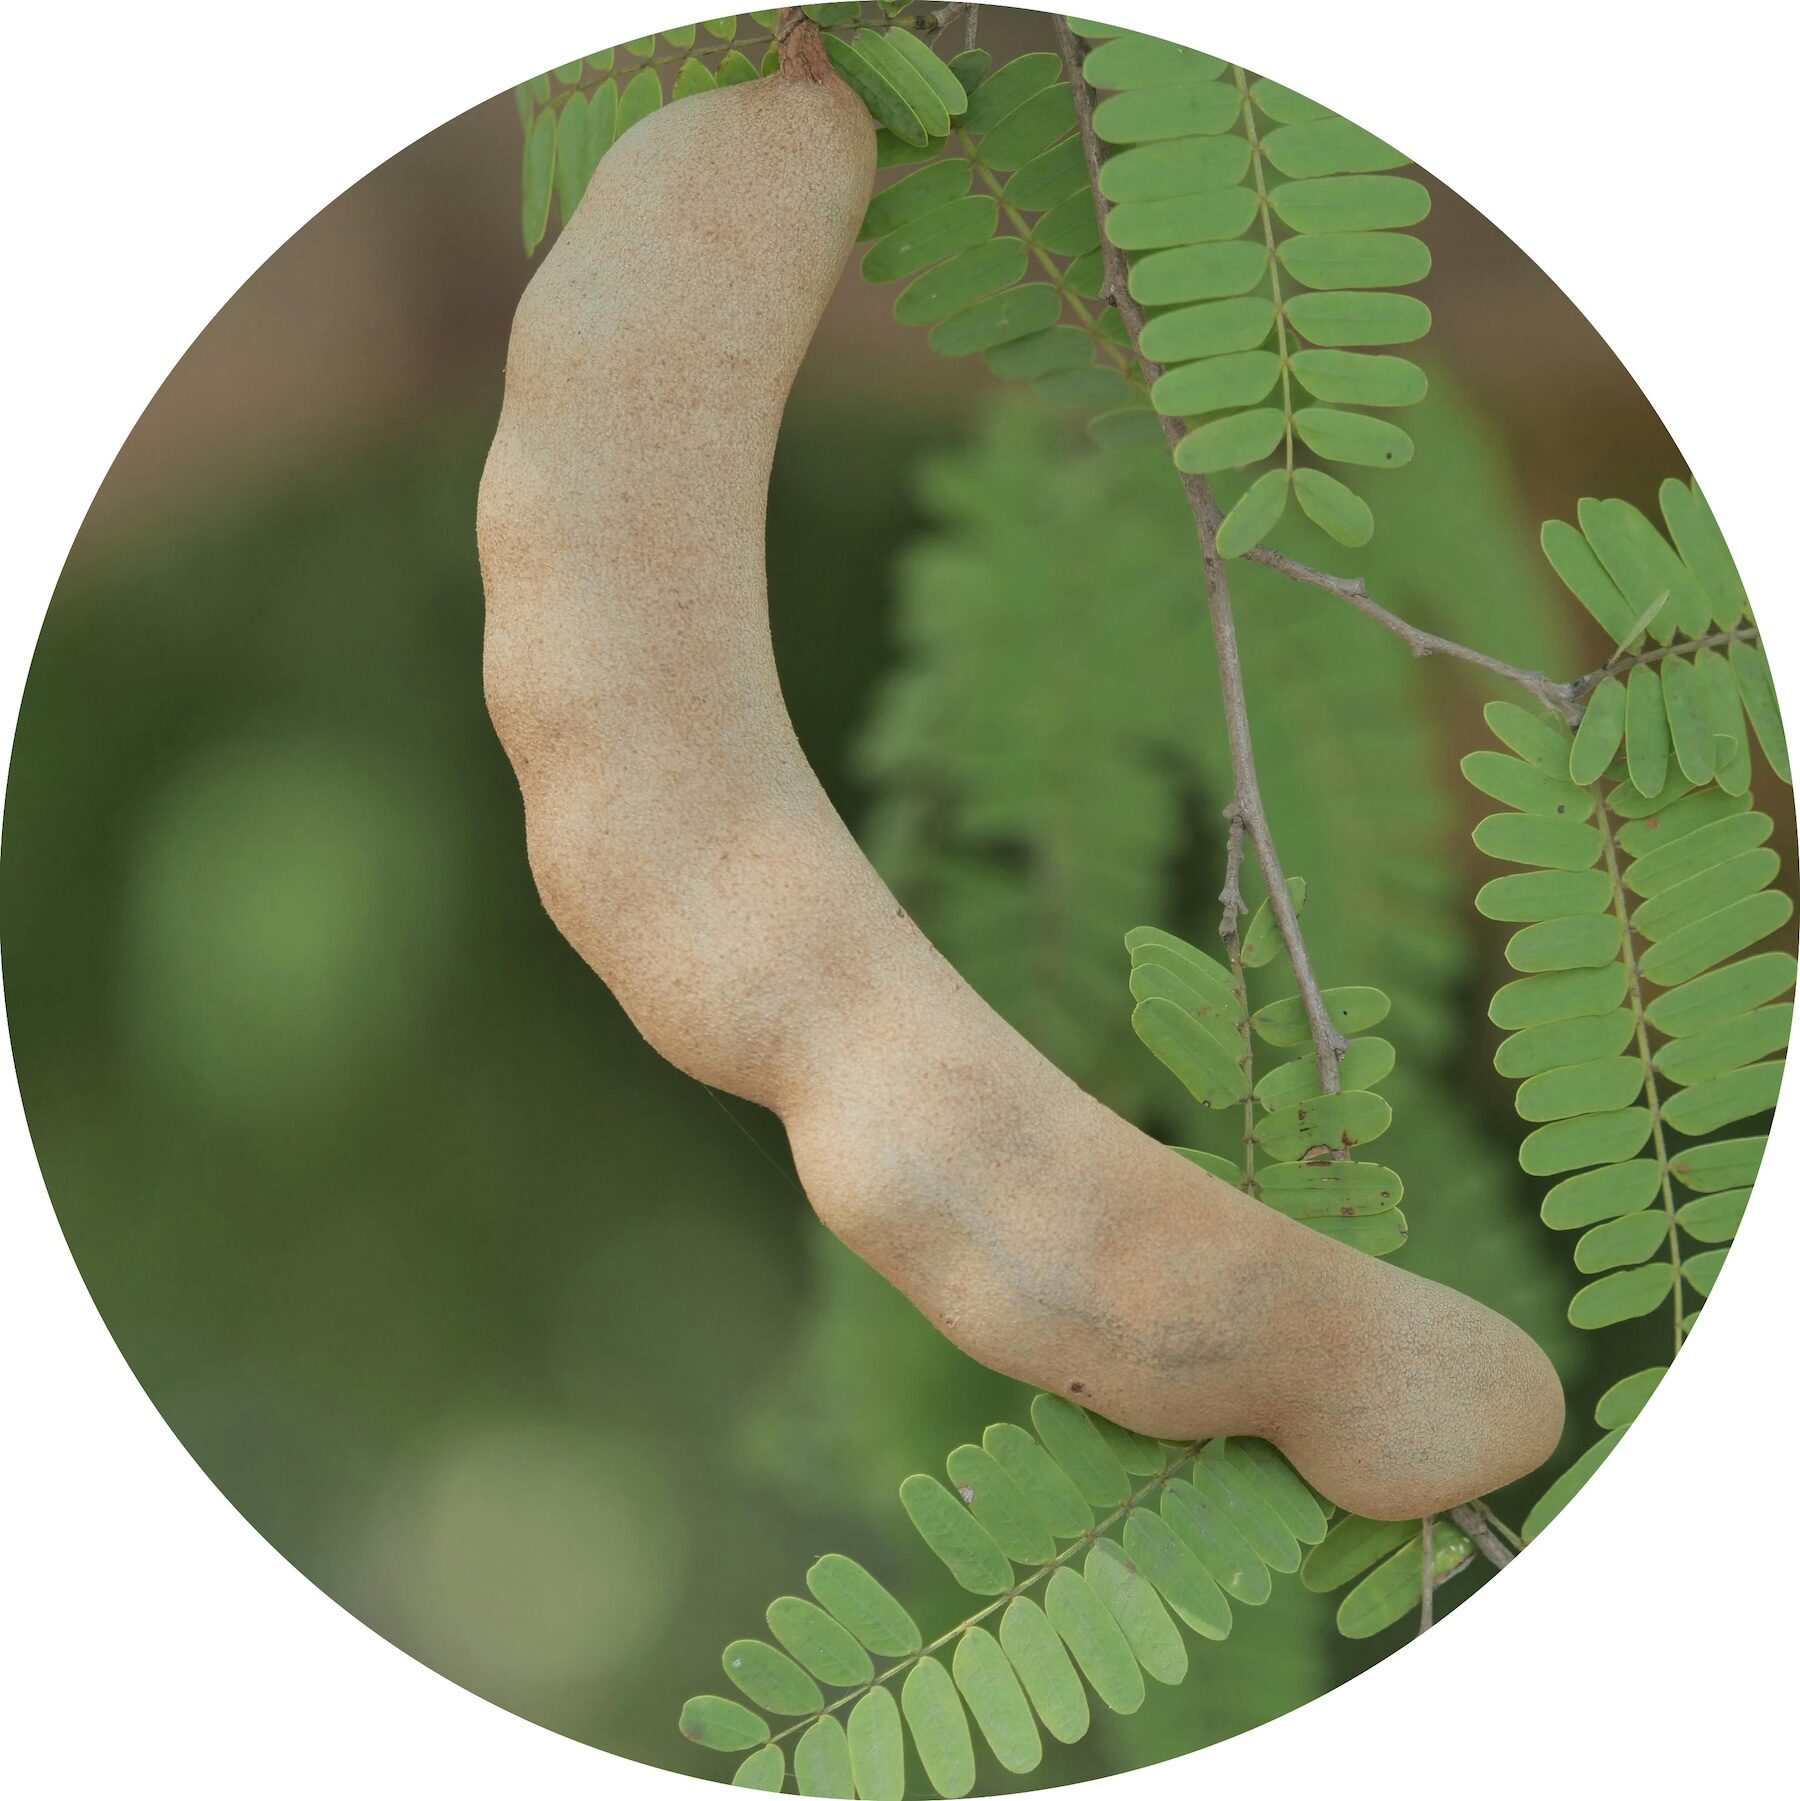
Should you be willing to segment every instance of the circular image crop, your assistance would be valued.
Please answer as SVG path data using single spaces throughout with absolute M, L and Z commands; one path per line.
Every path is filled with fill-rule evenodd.
M 885 0 L 713 18 L 597 52 L 455 119 L 365 178 L 271 257 L 191 347 L 124 446 L 70 556 L 31 669 L 9 776 L 0 919 L 17 1070 L 50 1196 L 99 1311 L 170 1428 L 235 1505 L 301 1572 L 401 1649 L 502 1707 L 611 1752 L 740 1786 L 877 1801 L 1053 1787 L 1188 1753 L 1304 1705 L 1463 1604 L 1549 1527 L 1648 1402 L 1703 1314 L 1754 1186 L 1792 1022 L 1795 824 L 1783 727 L 1754 609 L 1706 499 L 1640 391 L 1540 270 L 1401 150 L 1260 71 L 1081 17 Z

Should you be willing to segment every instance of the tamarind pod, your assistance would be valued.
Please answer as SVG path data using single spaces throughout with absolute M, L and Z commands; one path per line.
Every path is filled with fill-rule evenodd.
M 521 784 L 530 864 L 547 912 L 659 1052 L 694 1077 L 776 1110 L 818 1216 L 973 1357 L 1161 1440 L 1238 1434 L 1272 1439 L 1327 1499 L 1370 1517 L 1417 1517 L 1503 1485 L 1540 1463 L 1557 1443 L 1564 1405 L 1554 1371 L 1527 1335 L 1472 1300 L 1310 1232 L 1148 1138 L 1081 1091 L 985 1005 L 923 936 L 873 871 L 812 774 L 784 708 L 769 634 L 762 540 L 768 474 L 788 390 L 859 229 L 876 167 L 873 130 L 862 104 L 826 70 L 821 80 L 779 75 L 677 100 L 620 138 L 520 302 L 509 349 L 504 406 L 480 491 L 477 528 L 488 606 L 484 669 L 488 708 Z

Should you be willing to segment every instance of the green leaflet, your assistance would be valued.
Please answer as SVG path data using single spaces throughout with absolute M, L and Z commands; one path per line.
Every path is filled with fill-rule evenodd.
M 1713 622 L 1724 629 L 1736 625 L 1748 610 L 1748 599 L 1733 560 L 1709 506 L 1699 488 L 1669 478 L 1659 489 L 1659 502 L 1669 534 L 1687 567 L 1706 593 Z
M 966 1715 L 951 1676 L 935 1658 L 927 1655 L 913 1664 L 902 1684 L 901 1705 L 921 1762 L 935 1793 L 948 1798 L 968 1795 L 975 1782 L 974 1753 Z
M 1520 1147 L 1519 1160 L 1522 1168 L 1534 1175 L 1558 1174 L 1595 1164 L 1612 1163 L 1635 1157 L 1651 1136 L 1652 1117 L 1647 1107 L 1626 1107 L 1615 1111 L 1555 1121 L 1529 1133 Z
M 1715 788 L 1691 792 L 1678 778 L 1657 794 L 1660 804 L 1634 817 L 1618 833 L 1621 846 L 1633 857 L 1648 862 L 1650 853 L 1708 825 L 1749 812 L 1750 804 L 1748 796 L 1729 796 Z M 1621 787 L 1609 804 L 1624 817 L 1619 798 L 1632 791 Z M 1664 801 L 1664 791 L 1673 797 Z
M 1412 405 L 1425 398 L 1427 383 L 1423 370 L 1404 358 L 1341 350 L 1311 349 L 1298 351 L 1290 359 L 1293 372 L 1307 391 L 1320 401 L 1342 405 L 1393 407 Z
M 950 118 L 958 118 L 967 111 L 968 95 L 956 71 L 907 30 L 899 29 L 879 35 L 884 46 L 915 72 Z M 927 116 L 920 106 L 921 117 Z
M 1272 1586 L 1268 1569 L 1242 1533 L 1223 1510 L 1216 1496 L 1185 1481 L 1172 1481 L 1164 1487 L 1160 1516 L 1226 1594 L 1251 1606 L 1267 1601 Z
M 949 358 L 988 351 L 1052 327 L 1060 316 L 1061 302 L 1055 288 L 1043 283 L 1017 284 L 987 297 L 935 325 L 928 336 L 931 348 Z
M 526 141 L 522 173 L 521 212 L 523 238 L 527 256 L 534 252 L 547 230 L 553 189 L 557 134 L 557 116 L 546 107 L 533 119 Z
M 1791 898 L 1778 890 L 1751 894 L 1669 935 L 1643 952 L 1638 964 L 1645 979 L 1662 986 L 1679 985 L 1746 949 L 1788 922 L 1794 912 Z
M 1634 909 L 1633 930 L 1651 942 L 1659 941 L 1770 885 L 1779 870 L 1778 853 L 1765 847 L 1731 856 L 1662 892 Z
M 1368 1638 L 1418 1609 L 1422 1598 L 1423 1574 L 1423 1546 L 1421 1534 L 1413 1527 L 1409 1541 L 1380 1564 L 1347 1595 L 1337 1611 L 1338 1630 L 1348 1638 Z M 1442 1517 L 1434 1523 L 1432 1569 L 1434 1583 L 1441 1581 L 1473 1554 L 1471 1540 Z
M 1387 995 L 1372 987 L 1342 987 L 1322 990 L 1322 998 L 1331 1021 L 1345 1037 L 1354 1037 L 1379 1023 L 1390 1011 Z M 1251 1016 L 1250 1023 L 1257 1035 L 1273 1046 L 1295 1046 L 1310 1040 L 1310 1026 L 1301 997 L 1295 996 L 1265 1005 Z
M 944 157 L 923 167 L 876 193 L 870 200 L 858 240 L 880 238 L 967 194 L 973 173 L 970 163 L 962 157 Z
M 1188 473 L 1210 474 L 1244 466 L 1271 454 L 1285 435 L 1286 418 L 1279 408 L 1261 408 L 1229 415 L 1186 434 L 1175 451 L 1176 467 Z
M 1630 1008 L 1620 1008 L 1608 1013 L 1558 1020 L 1514 1033 L 1504 1040 L 1493 1059 L 1497 1073 L 1515 1079 L 1529 1078 L 1616 1056 L 1634 1041 L 1636 1018 Z
M 1564 1508 L 1610 1453 L 1621 1435 L 1620 1430 L 1614 1430 L 1590 1447 L 1561 1475 L 1554 1481 L 1528 1513 L 1521 1528 L 1520 1537 L 1528 1543 Z
M 1624 874 L 1625 885 L 1642 899 L 1650 900 L 1765 842 L 1772 830 L 1772 818 L 1765 813 L 1741 811 L 1710 818 L 1715 809 L 1679 811 L 1690 804 L 1684 800 L 1661 816 L 1654 816 L 1620 833 L 1621 843 L 1636 859 Z M 1695 795 L 1692 801 L 1704 801 L 1708 796 Z
M 1127 283 L 1133 297 L 1148 306 L 1167 306 L 1241 295 L 1264 279 L 1269 259 L 1264 246 L 1246 239 L 1227 242 L 1189 245 L 1154 252 L 1134 260 Z
M 1182 84 L 1132 90 L 1113 94 L 1094 107 L 1093 124 L 1095 133 L 1104 143 L 1126 145 L 1222 133 L 1238 121 L 1241 101 L 1234 87 L 1221 82 L 1188 82 Z
M 807 1714 L 823 1707 L 823 1698 L 816 1683 L 789 1656 L 758 1640 L 740 1639 L 727 1646 L 721 1657 L 726 1676 L 757 1706 L 778 1714 Z
M 1174 1687 L 1188 1674 L 1188 1655 L 1182 1636 L 1152 1586 L 1115 1542 L 1103 1538 L 1091 1548 L 1083 1564 L 1084 1579 L 1117 1624 L 1137 1662 L 1152 1679 Z
M 1710 709 L 1695 664 L 1681 656 L 1670 656 L 1660 664 L 1660 675 L 1673 752 L 1685 779 L 1697 785 L 1711 781 L 1716 771 L 1715 740 Z
M 1335 408 L 1313 406 L 1300 408 L 1293 415 L 1295 429 L 1307 447 L 1325 460 L 1351 463 L 1360 466 L 1398 468 L 1411 461 L 1414 446 L 1410 435 L 1388 421 Z
M 1607 1389 L 1595 1406 L 1594 1422 L 1605 1431 L 1616 1430 L 1633 1423 L 1667 1371 L 1666 1366 L 1656 1366 L 1624 1377 Z
M 733 1776 L 731 1785 L 777 1793 L 782 1787 L 786 1770 L 785 1755 L 780 1745 L 768 1744 L 755 1751 L 740 1764 Z
M 1018 1775 L 1035 1769 L 1042 1760 L 1042 1744 L 1018 1676 L 996 1638 L 977 1625 L 958 1638 L 951 1667 L 958 1690 L 999 1764 Z
M 1248 1543 L 1259 1559 L 1270 1568 L 1287 1574 L 1298 1569 L 1300 1561 L 1299 1543 L 1262 1485 L 1250 1477 L 1245 1466 L 1228 1457 L 1224 1440 L 1214 1440 L 1207 1443 L 1191 1471 L 1191 1483 L 1202 1501 L 1217 1507 Z
M 1686 1086 L 1704 1082 L 1785 1049 L 1791 1035 L 1793 1003 L 1778 1003 L 1725 1019 L 1697 1034 L 1667 1043 L 1654 1056 L 1656 1070 L 1674 1084 Z
M 1414 1521 L 1380 1521 L 1347 1514 L 1332 1525 L 1323 1539 L 1307 1553 L 1300 1572 L 1303 1585 L 1312 1592 L 1327 1593 L 1343 1586 L 1389 1556 L 1417 1532 Z
M 1251 156 L 1247 140 L 1236 135 L 1211 138 L 1185 138 L 1153 142 L 1115 152 L 1102 165 L 1099 185 L 1103 196 L 1119 205 L 1158 201 L 1236 186 L 1245 174 Z
M 1087 189 L 1087 175 L 1081 140 L 1072 135 L 1023 165 L 1009 176 L 1003 186 L 1002 197 L 1004 203 L 1025 212 L 1042 211 Z
M 1015 59 L 989 74 L 971 97 L 961 123 L 964 128 L 979 134 L 988 133 L 1027 100 L 1057 81 L 1061 74 L 1060 60 L 1053 52 L 1034 52 Z
M 1780 1059 L 1733 1069 L 1687 1088 L 1665 1100 L 1662 1112 L 1666 1121 L 1678 1131 L 1688 1136 L 1700 1136 L 1774 1108 L 1786 1064 Z
M 1757 739 L 1770 765 L 1783 781 L 1791 780 L 1791 768 L 1785 734 L 1765 653 L 1759 643 L 1737 642 L 1730 647 L 1729 658 L 1730 668 Z
M 1483 717 L 1491 730 L 1520 757 L 1546 774 L 1558 779 L 1566 779 L 1570 740 L 1567 731 L 1545 715 L 1529 711 L 1511 702 L 1489 702 L 1483 709 Z
M 1597 781 L 1614 762 L 1624 738 L 1627 704 L 1624 686 L 1614 677 L 1608 676 L 1594 689 L 1587 702 L 1570 755 L 1569 772 L 1571 781 L 1584 785 Z
M 996 171 L 1016 170 L 1044 152 L 1075 125 L 1072 95 L 1067 83 L 1058 82 L 1033 94 L 981 137 L 979 152 L 981 161 Z
M 1590 869 L 1601 857 L 1603 842 L 1600 831 L 1577 820 L 1520 813 L 1498 813 L 1482 820 L 1471 835 L 1476 846 L 1492 858 L 1545 869 L 1577 871 Z
M 991 238 L 998 223 L 998 203 L 992 195 L 970 195 L 944 203 L 931 211 L 905 219 L 899 227 L 865 253 L 860 271 L 866 280 L 883 283 L 907 276 Z
M 1001 1618 L 999 1641 L 1046 1730 L 1061 1743 L 1075 1743 L 1087 1733 L 1090 1717 L 1086 1695 L 1061 1639 L 1041 1608 L 1030 1597 L 1020 1596 L 1011 1601 Z
M 873 1679 L 873 1664 L 866 1650 L 844 1626 L 812 1602 L 793 1596 L 784 1596 L 771 1603 L 765 1614 L 771 1631 L 783 1648 L 816 1679 L 836 1687 L 856 1687 Z
M 1273 960 L 1280 950 L 1279 929 L 1271 903 L 1266 898 L 1255 913 L 1240 939 L 1238 960 L 1247 969 L 1261 968 Z M 1298 877 L 1288 877 L 1285 884 L 1290 903 L 1296 915 L 1303 911 L 1308 891 L 1305 879 Z
M 1465 755 L 1460 766 L 1465 779 L 1480 791 L 1520 812 L 1579 822 L 1589 819 L 1595 805 L 1592 793 L 1517 757 L 1483 750 Z
M 979 243 L 917 276 L 896 298 L 893 314 L 903 324 L 928 325 L 958 312 L 1002 288 L 1017 282 L 1025 271 L 1028 256 L 1024 244 L 1016 238 L 1001 238 Z
M 905 1656 L 919 1649 L 922 1642 L 919 1628 L 899 1602 L 861 1566 L 842 1554 L 830 1553 L 818 1559 L 807 1572 L 806 1583 L 814 1598 L 872 1652 L 887 1656 Z
M 1489 1019 L 1504 1030 L 1513 1031 L 1579 1017 L 1611 1013 L 1625 998 L 1629 979 L 1622 963 L 1594 969 L 1579 969 L 1528 976 L 1507 984 L 1497 991 L 1489 1005 Z
M 1011 1564 L 990 1533 L 934 1478 L 923 1473 L 908 1477 L 900 1486 L 901 1503 L 921 1536 L 959 1584 L 976 1594 L 997 1595 L 1011 1588 L 1014 1578 Z
M 1751 1190 L 1746 1187 L 1701 1196 L 1682 1204 L 1676 1211 L 1677 1223 L 1686 1235 L 1703 1243 L 1727 1242 L 1734 1237 L 1741 1222 Z
M 1576 1229 L 1646 1208 L 1657 1195 L 1661 1184 L 1661 1169 L 1654 1159 L 1616 1163 L 1565 1179 L 1547 1192 L 1540 1212 L 1544 1224 L 1554 1230 Z
M 799 1793 L 804 1796 L 836 1798 L 847 1801 L 854 1795 L 854 1782 L 848 1743 L 843 1725 L 835 1715 L 826 1715 L 809 1727 L 798 1740 L 793 1755 L 794 1772 Z
M 1310 1222 L 1339 1217 L 1383 1213 L 1397 1206 L 1403 1197 L 1403 1185 L 1397 1173 L 1376 1163 L 1341 1161 L 1277 1163 L 1263 1166 L 1257 1173 L 1262 1201 L 1289 1217 Z
M 769 1729 L 764 1721 L 737 1702 L 718 1696 L 699 1696 L 686 1701 L 680 1715 L 679 1730 L 688 1739 L 707 1748 L 723 1751 L 741 1751 L 764 1742 L 769 1737 Z
M 1090 1413 L 1088 1417 L 1115 1457 L 1128 1474 L 1150 1476 L 1160 1474 L 1168 1461 L 1170 1448 L 1127 1429 L 1097 1413 Z
M 1220 554 L 1227 558 L 1238 557 L 1254 547 L 1272 531 L 1285 509 L 1289 488 L 1287 470 L 1276 468 L 1259 477 L 1231 509 L 1219 526 L 1216 542 Z
M 972 1445 L 963 1445 L 952 1451 L 946 1462 L 947 1474 L 959 1497 L 1009 1560 L 1028 1566 L 1048 1562 L 1056 1553 L 1049 1525 L 988 1450 Z
M 1284 1161 L 1297 1161 L 1339 1150 L 1349 1150 L 1370 1142 L 1386 1131 L 1392 1120 L 1391 1108 L 1381 1096 L 1364 1091 L 1347 1090 L 1332 1094 L 1322 1094 L 1267 1114 L 1254 1128 L 1254 1137 L 1270 1154 Z
M 1620 926 L 1616 917 L 1608 915 L 1584 915 L 1566 919 L 1555 919 L 1529 925 L 1513 935 L 1506 949 L 1507 962 L 1515 969 L 1529 973 L 1598 966 L 1613 961 L 1620 949 Z
M 1592 1227 L 1577 1241 L 1573 1256 L 1575 1267 L 1584 1274 L 1591 1274 L 1621 1266 L 1639 1264 L 1668 1246 L 1669 1235 L 1666 1218 L 1651 1212 L 1640 1212 Z
M 1128 982 L 1133 999 L 1140 1002 L 1167 1001 L 1210 1036 L 1218 1055 L 1235 1065 L 1242 1061 L 1243 1050 L 1240 1028 L 1243 1015 L 1234 995 L 1224 997 L 1193 987 L 1187 978 L 1159 962 L 1145 961 L 1134 963 Z
M 1031 1420 L 1044 1446 L 1090 1505 L 1111 1510 L 1131 1495 L 1130 1479 L 1084 1410 L 1058 1397 L 1039 1394 L 1031 1404 Z
M 1316 1061 L 1308 1054 L 1264 1073 L 1253 1090 L 1259 1104 L 1270 1111 L 1293 1106 L 1320 1093 Z M 1351 1041 L 1339 1066 L 1340 1083 L 1344 1089 L 1369 1090 L 1393 1070 L 1395 1059 L 1394 1047 L 1386 1038 L 1366 1037 Z
M 1277 217 L 1291 230 L 1300 233 L 1363 233 L 1413 225 L 1424 219 L 1430 207 L 1429 193 L 1421 184 L 1406 178 L 1380 175 L 1352 175 L 1277 183 L 1270 188 L 1269 199 Z
M 1089 1530 L 1094 1520 L 1092 1509 L 1072 1480 L 1030 1433 L 1008 1422 L 998 1422 L 985 1429 L 982 1443 L 1056 1537 L 1073 1538 Z
M 1154 996 L 1138 1003 L 1131 1016 L 1132 1029 L 1146 1046 L 1178 1079 L 1199 1104 L 1206 1107 L 1226 1106 L 1243 1099 L 1249 1086 L 1240 1061 L 1223 1048 L 1207 1027 L 1171 999 Z
M 899 1707 L 889 1687 L 877 1685 L 861 1697 L 851 1709 L 847 1727 L 847 1741 L 856 1793 L 861 1801 L 904 1801 L 904 1746 Z
M 1363 129 L 1333 115 L 1278 127 L 1263 138 L 1263 149 L 1268 158 L 1281 173 L 1292 178 L 1303 179 L 1339 174 L 1380 172 L 1404 165 L 1409 159 Z
M 1654 794 L 1662 788 L 1668 776 L 1671 747 L 1669 723 L 1660 679 L 1652 666 L 1640 664 L 1631 669 L 1626 685 L 1626 752 L 1631 781 L 1643 795 Z
M 1156 199 L 1119 203 L 1108 212 L 1106 234 L 1118 248 L 1136 252 L 1236 238 L 1250 227 L 1255 215 L 1255 195 L 1245 187 L 1226 187 Z
M 1518 1112 L 1526 1121 L 1554 1121 L 1591 1113 L 1610 1112 L 1628 1105 L 1642 1093 L 1645 1077 L 1642 1062 L 1633 1056 L 1584 1062 L 1534 1075 L 1522 1084 L 1515 1099 Z
M 1032 228 L 1030 235 L 1033 243 L 1042 249 L 1059 256 L 1078 256 L 1094 249 L 1099 244 L 1100 230 L 1092 195 L 1083 190 L 1070 195 L 1045 212 Z
M 1227 67 L 1217 58 L 1160 39 L 1124 32 L 1086 55 L 1083 64 L 1084 77 L 1097 89 L 1140 89 L 1214 81 Z
M 1250 406 L 1264 399 L 1280 379 L 1280 361 L 1272 351 L 1254 350 L 1181 365 L 1166 372 L 1152 385 L 1151 402 L 1163 414 L 1190 416 L 1228 408 Z M 1276 473 L 1285 482 L 1285 472 Z
M 877 123 L 905 144 L 920 148 L 929 145 L 933 134 L 928 127 L 939 118 L 946 128 L 949 120 L 940 102 L 928 109 L 933 118 L 922 118 L 912 102 L 919 89 L 901 73 L 899 61 L 885 52 L 883 34 L 861 31 L 854 42 L 826 33 L 822 40 L 827 56 L 839 76 L 862 100 Z
M 1341 291 L 1295 294 L 1284 298 L 1283 314 L 1298 333 L 1315 346 L 1346 347 L 1390 345 L 1415 341 L 1425 335 L 1431 322 L 1428 307 L 1414 296 L 1381 292 Z
M 1308 517 L 1336 541 L 1349 547 L 1358 547 L 1368 542 L 1374 530 L 1373 514 L 1367 504 L 1343 483 L 1322 471 L 1310 468 L 1295 470 L 1293 484 L 1301 506 Z
M 1228 1440 L 1225 1447 L 1226 1460 L 1244 1467 L 1253 1486 L 1260 1488 L 1271 1502 L 1289 1530 L 1302 1545 L 1313 1546 L 1321 1542 L 1327 1531 L 1326 1515 L 1314 1493 L 1279 1453 L 1264 1440 L 1240 1437 Z
M 1690 1191 L 1707 1193 L 1747 1186 L 1753 1181 L 1767 1143 L 1766 1135 L 1720 1141 L 1688 1148 L 1670 1159 L 1670 1172 Z
M 1715 779 L 1722 791 L 1735 796 L 1747 793 L 1752 775 L 1752 764 L 1741 698 L 1727 661 L 1711 648 L 1702 648 L 1693 660 L 1715 741 L 1717 767 Z
M 1425 278 L 1431 267 L 1430 251 L 1420 238 L 1392 231 L 1306 233 L 1289 238 L 1280 245 L 1277 253 L 1286 272 L 1306 287 L 1322 290 L 1406 287 Z
M 1682 1274 L 1697 1295 L 1704 1297 L 1710 1294 L 1716 1277 L 1728 1253 L 1724 1248 L 1690 1255 L 1683 1263 Z
M 1686 982 L 1653 1000 L 1646 1011 L 1649 1023 L 1672 1038 L 1695 1036 L 1786 992 L 1796 981 L 1796 963 L 1792 952 L 1772 951 L 1754 956 Z
M 1127 1517 L 1123 1535 L 1124 1553 L 1141 1569 L 1169 1606 L 1195 1633 L 1215 1641 L 1228 1637 L 1232 1622 L 1230 1607 L 1218 1585 L 1190 1549 L 1159 1515 L 1140 1509 Z
M 1044 1612 L 1097 1695 L 1114 1712 L 1129 1714 L 1141 1707 L 1145 1692 L 1138 1664 L 1120 1627 L 1081 1574 L 1066 1565 L 1056 1570 L 1045 1587 Z
M 1644 1315 L 1662 1304 L 1672 1289 L 1674 1274 L 1671 1264 L 1660 1262 L 1607 1274 L 1579 1289 L 1569 1303 L 1568 1316 L 1571 1324 L 1582 1329 L 1598 1329 Z

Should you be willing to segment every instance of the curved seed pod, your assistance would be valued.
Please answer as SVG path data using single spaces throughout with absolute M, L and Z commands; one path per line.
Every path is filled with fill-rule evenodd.
M 762 538 L 768 473 L 789 387 L 864 218 L 877 157 L 868 112 L 829 67 L 694 93 L 643 119 L 612 148 L 524 296 L 512 331 L 504 408 L 480 492 L 479 539 L 487 596 L 486 697 L 524 793 L 530 863 L 547 911 L 656 1049 L 689 1074 L 777 1111 L 819 1217 L 975 1358 L 1164 1440 L 1230 1433 L 1270 1438 L 1328 1499 L 1364 1515 L 1417 1516 L 1500 1486 L 1539 1464 L 1558 1440 L 1563 1402 L 1551 1365 L 1523 1332 L 1465 1297 L 1355 1252 L 1263 1206 L 1134 1129 L 1069 1082 L 981 1001 L 915 927 L 864 858 L 807 765 L 783 705 L 770 642 Z

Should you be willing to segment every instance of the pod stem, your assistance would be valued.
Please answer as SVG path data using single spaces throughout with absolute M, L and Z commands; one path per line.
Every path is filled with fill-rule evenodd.
M 833 71 L 824 50 L 819 25 L 807 17 L 801 7 L 782 8 L 778 18 L 776 36 L 779 60 L 779 73 L 784 78 L 822 84 L 831 78 Z

